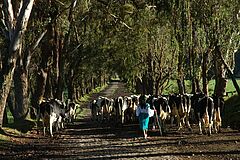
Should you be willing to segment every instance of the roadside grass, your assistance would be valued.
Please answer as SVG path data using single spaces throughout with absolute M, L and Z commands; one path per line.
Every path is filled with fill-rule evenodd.
M 163 94 L 177 93 L 178 91 L 178 86 L 176 80 L 170 80 L 169 84 L 168 85 L 164 91 L 163 90 Z M 235 93 L 235 88 L 233 84 L 231 79 L 228 79 L 226 88 L 226 92 L 229 92 L 231 96 L 237 93 Z M 210 80 L 208 84 L 208 87 L 209 95 L 212 95 L 214 93 L 215 81 L 216 80 Z M 185 82 L 186 92 L 189 93 L 191 92 L 191 81 L 189 80 L 185 80 Z M 240 87 L 240 79 L 237 79 L 237 82 Z M 201 85 L 200 87 L 202 87 Z
M 92 90 L 89 94 L 85 94 L 84 96 L 77 100 L 77 102 L 79 105 L 79 107 L 77 107 L 76 112 L 76 119 L 80 119 L 80 118 L 85 116 L 86 115 L 88 111 L 82 107 L 80 106 L 82 105 L 88 102 L 89 102 L 90 99 L 93 94 L 98 93 L 105 89 L 107 87 L 107 83 L 106 85 L 104 85 L 100 87 L 98 87 Z
M 10 142 L 12 141 L 14 137 L 21 137 L 26 134 L 27 134 L 31 131 L 32 131 L 35 126 L 36 126 L 36 122 L 35 121 L 30 119 L 26 119 L 26 120 L 19 122 L 9 123 L 3 127 L 2 126 L 2 130 L 0 132 L 0 144 L 4 142 Z

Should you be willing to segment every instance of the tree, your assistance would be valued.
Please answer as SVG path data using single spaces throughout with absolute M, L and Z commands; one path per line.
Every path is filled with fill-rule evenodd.
M 34 1 L 35 0 L 24 0 L 22 4 L 23 5 L 18 6 L 14 9 L 13 5 L 12 5 L 11 1 L 4 0 L 3 9 L 4 15 L 3 19 L 4 25 L 3 23 L 4 28 L 2 28 L 4 32 L 5 37 L 8 44 L 8 51 L 4 53 L 3 57 L 2 62 L 1 62 L 3 66 L 1 69 L 1 74 L 0 95 L 1 95 L 0 102 L 0 128 L 2 128 L 4 111 L 5 110 L 6 102 L 11 86 L 13 78 L 13 76 L 17 63 L 18 59 L 22 54 L 22 40 L 26 31 L 28 22 L 32 9 Z

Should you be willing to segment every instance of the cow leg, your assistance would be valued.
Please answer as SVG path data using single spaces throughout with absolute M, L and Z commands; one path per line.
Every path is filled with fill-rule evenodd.
M 202 135 L 202 119 L 200 117 L 200 113 L 197 113 L 198 118 L 199 130 L 199 134 Z
M 47 124 L 48 120 L 48 119 L 44 117 L 45 118 L 42 118 L 43 132 L 44 137 L 46 134 L 46 130 L 48 126 L 48 122 Z
M 212 115 L 210 118 L 209 116 L 209 123 L 208 126 L 209 124 L 208 128 L 209 132 L 208 135 L 210 136 L 212 134 L 213 122 L 213 113 L 213 111 L 211 115 Z
M 190 125 L 189 119 L 189 115 L 187 114 L 185 118 L 186 118 L 185 123 L 186 121 L 186 125 L 189 131 L 192 132 L 192 129 Z
M 208 135 L 211 135 L 211 129 L 212 127 L 211 122 L 213 122 L 209 119 L 208 112 L 206 111 L 203 118 L 204 124 L 203 122 L 204 126 L 205 134 L 207 129 L 208 131 Z
M 49 128 L 50 132 L 50 136 L 53 137 L 53 118 L 51 116 L 50 118 L 49 122 L 50 120 Z
M 217 114 L 215 109 L 214 108 L 213 119 L 213 129 L 216 134 L 217 132 L 217 127 L 216 114 Z
M 123 125 L 124 121 L 124 112 L 122 110 L 121 117 L 121 122 Z
M 208 131 L 209 129 L 208 135 L 210 136 L 212 133 L 211 129 L 212 131 L 212 126 L 213 122 L 211 121 L 209 122 Z
M 102 123 L 104 119 L 103 108 L 102 106 L 101 113 L 101 121 Z
M 37 134 L 39 134 L 40 124 L 39 126 L 40 120 L 40 115 L 38 113 L 37 117 L 37 121 L 36 126 L 37 130 Z M 43 118 L 42 119 L 43 121 Z
M 171 127 L 174 127 L 174 120 L 175 120 L 177 116 L 176 115 L 172 115 L 170 119 L 171 121 Z
M 63 119 L 60 115 L 59 119 L 59 123 L 60 125 L 59 129 L 60 127 L 60 130 L 64 129 L 64 126 Z M 70 117 L 70 119 L 71 119 L 71 118 Z
M 107 113 L 107 117 L 109 123 L 110 120 L 110 113 Z
M 43 134 L 45 137 L 46 133 L 46 128 L 44 124 L 43 126 Z
M 221 132 L 221 127 L 220 129 L 221 125 L 221 120 L 222 122 L 221 117 L 220 108 L 218 108 L 218 111 L 216 113 L 216 123 L 215 121 L 216 125 L 216 128 L 217 132 Z
M 166 133 L 166 128 L 165 127 L 164 120 L 161 120 L 160 122 L 160 126 L 163 128 L 161 128 L 163 133 Z
M 155 130 L 157 125 L 157 117 L 155 116 L 153 116 L 153 121 L 152 125 L 153 125 L 152 129 Z
M 182 127 L 181 120 L 179 115 L 177 115 L 177 123 L 178 127 L 177 131 L 180 131 Z
M 173 127 L 174 117 L 175 116 L 171 116 L 171 127 Z

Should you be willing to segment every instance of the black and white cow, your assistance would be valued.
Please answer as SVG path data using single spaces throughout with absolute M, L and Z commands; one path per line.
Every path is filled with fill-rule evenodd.
M 124 120 L 124 112 L 125 108 L 123 111 L 123 96 L 122 98 L 121 96 L 114 99 L 114 103 L 113 107 L 114 105 L 115 115 L 115 121 L 117 124 L 121 123 L 119 124 L 123 124 Z
M 91 118 L 93 121 L 97 121 L 100 113 L 100 109 L 98 108 L 100 108 L 97 104 L 97 100 L 92 100 L 94 101 L 90 102 L 89 107 L 90 105 L 91 113 Z
M 123 100 L 123 123 L 130 123 L 134 121 L 135 117 L 135 110 L 133 106 L 133 104 L 132 97 L 128 96 L 125 96 Z
M 53 127 L 55 127 L 56 131 L 57 131 L 64 128 L 64 123 L 63 119 L 65 118 L 65 109 L 64 102 L 63 104 L 60 100 L 54 99 L 52 99 L 41 103 L 39 107 L 38 123 L 41 117 L 42 120 L 43 128 L 44 137 L 46 134 L 46 128 L 49 128 L 51 138 L 52 136 L 53 138 Z
M 68 102 L 66 106 L 66 110 L 65 117 L 66 115 L 66 120 L 71 123 L 75 120 L 76 116 L 76 110 L 79 105 L 76 103 L 69 101 Z
M 192 129 L 190 125 L 189 119 L 189 115 L 191 110 L 191 103 L 190 96 L 186 94 L 182 95 L 178 94 L 170 94 L 169 97 L 169 105 L 171 109 L 171 125 L 173 125 L 173 122 L 175 118 L 177 123 L 178 128 L 178 132 L 184 126 L 182 125 L 186 125 L 189 130 L 192 131 Z
M 171 111 L 170 107 L 168 103 L 168 99 L 166 97 L 160 96 L 156 96 L 158 97 L 153 97 L 152 100 L 152 108 L 155 109 L 158 117 L 154 116 L 153 119 L 154 117 L 154 125 L 152 126 L 156 126 L 157 122 L 157 120 L 159 120 L 162 132 L 166 132 L 166 122 L 170 117 Z M 149 103 L 151 103 L 150 100 Z M 151 104 L 150 105 L 151 107 Z
M 196 93 L 198 94 L 194 94 L 191 99 L 192 101 L 192 105 L 194 108 L 194 112 L 199 125 L 199 134 L 206 133 L 209 135 L 211 135 L 212 131 L 213 121 L 214 107 L 214 103 L 212 98 L 202 93 Z
M 93 101 L 90 105 L 92 113 L 92 119 L 95 120 L 95 119 L 99 121 L 100 121 L 104 122 L 102 121 L 106 120 L 110 121 L 110 117 L 112 116 L 114 107 L 113 104 L 114 104 L 114 100 L 112 99 L 108 99 L 110 98 L 99 96 L 101 97 L 99 97 L 95 100 L 93 100 Z

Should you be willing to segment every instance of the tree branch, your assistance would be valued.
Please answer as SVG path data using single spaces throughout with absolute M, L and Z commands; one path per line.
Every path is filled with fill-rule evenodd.
M 218 52 L 221 54 L 219 55 L 221 60 L 224 65 L 224 66 L 227 70 L 227 71 L 229 74 L 232 80 L 234 86 L 239 96 L 240 94 L 240 89 L 236 80 L 233 73 L 228 65 L 223 58 L 222 54 L 220 53 L 222 52 Z M 220 50 L 219 46 L 216 46 L 216 49 Z

